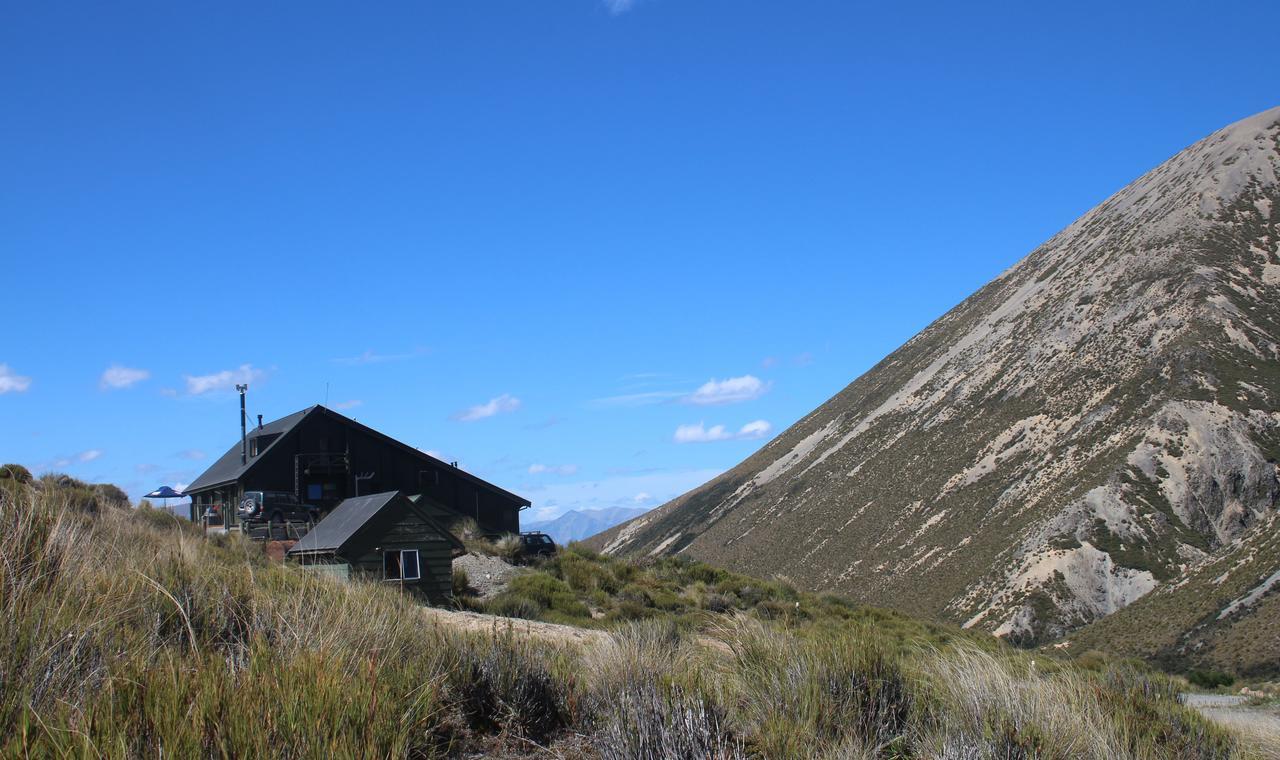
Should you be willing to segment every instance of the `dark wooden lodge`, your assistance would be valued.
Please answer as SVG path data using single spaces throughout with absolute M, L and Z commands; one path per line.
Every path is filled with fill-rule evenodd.
M 490 534 L 519 533 L 519 512 L 531 502 L 318 404 L 264 425 L 261 421 L 194 482 L 184 490 L 191 498 L 191 520 L 198 521 L 205 515 L 212 515 L 213 523 L 235 528 L 239 520 L 237 508 L 247 491 L 291 492 L 299 502 L 316 505 L 325 514 L 350 497 L 396 491 L 414 496 L 420 512 L 448 521 L 459 516 L 474 518 L 482 532 Z
M 450 598 L 452 587 L 452 560 L 465 552 L 463 544 L 445 528 L 398 490 L 344 500 L 289 549 L 287 556 L 313 570 L 328 572 L 343 578 L 357 576 L 395 584 L 431 602 L 440 602 Z

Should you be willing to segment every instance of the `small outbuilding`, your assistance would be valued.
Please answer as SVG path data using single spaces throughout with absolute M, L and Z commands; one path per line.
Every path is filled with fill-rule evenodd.
M 344 500 L 288 550 L 287 557 L 319 572 L 329 572 L 344 578 L 358 576 L 396 584 L 432 602 L 446 601 L 452 594 L 452 560 L 466 552 L 462 542 L 422 508 L 398 490 Z

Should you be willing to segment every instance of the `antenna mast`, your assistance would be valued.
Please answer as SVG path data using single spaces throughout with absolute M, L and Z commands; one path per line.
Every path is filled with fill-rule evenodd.
M 235 389 L 239 392 L 240 398 L 240 417 L 242 437 L 242 447 L 241 458 L 242 466 L 247 463 L 247 441 L 246 418 L 246 392 L 248 388 L 248 384 L 237 384 Z

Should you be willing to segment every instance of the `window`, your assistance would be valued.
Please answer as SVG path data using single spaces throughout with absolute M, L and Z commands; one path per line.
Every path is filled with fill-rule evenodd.
M 250 449 L 249 454 L 252 458 L 258 456 L 259 452 L 259 437 L 255 437 L 250 440 Z
M 384 552 L 384 576 L 386 580 L 397 580 L 408 581 L 420 579 L 419 554 L 417 550 L 393 550 Z
M 312 483 L 314 484 L 308 484 L 307 489 L 307 499 L 313 501 L 322 499 L 323 495 L 323 484 Z

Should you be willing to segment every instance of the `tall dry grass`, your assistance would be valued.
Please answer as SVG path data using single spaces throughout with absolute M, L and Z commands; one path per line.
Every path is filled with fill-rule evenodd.
M 231 538 L 204 539 L 182 522 L 154 510 L 101 509 L 91 512 L 56 489 L 25 486 L 0 491 L 0 757 L 433 757 L 460 756 L 602 758 L 1222 758 L 1264 756 L 1179 704 L 1171 681 L 1140 670 L 1111 664 L 1094 672 L 993 647 L 985 649 L 894 617 L 868 615 L 805 623 L 744 613 L 704 614 L 700 626 L 663 617 L 625 625 L 586 651 L 508 635 L 468 635 L 428 622 L 411 599 L 374 583 L 343 583 L 267 562 L 256 544 Z M 585 570 L 565 583 L 605 591 Z

